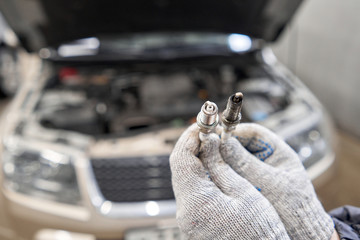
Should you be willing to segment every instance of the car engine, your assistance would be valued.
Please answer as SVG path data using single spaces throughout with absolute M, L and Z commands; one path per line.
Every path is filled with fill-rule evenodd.
M 191 123 L 195 122 L 195 117 L 204 101 L 211 99 L 216 102 L 221 110 L 225 105 L 227 96 L 237 89 L 243 90 L 246 95 L 248 108 L 244 105 L 245 120 L 252 121 L 261 120 L 272 113 L 284 109 L 288 103 L 286 92 L 280 84 L 266 77 L 253 79 L 245 72 L 231 65 L 224 65 L 217 69 L 213 69 L 207 66 L 200 68 L 179 68 L 156 71 L 141 71 L 125 72 L 112 68 L 102 68 L 91 71 L 73 67 L 61 67 L 48 88 L 44 93 L 38 107 L 38 115 L 41 125 L 46 128 L 74 131 L 94 136 L 126 136 L 138 133 L 151 131 L 155 129 L 186 126 Z M 253 85 L 258 86 L 262 87 L 254 89 Z

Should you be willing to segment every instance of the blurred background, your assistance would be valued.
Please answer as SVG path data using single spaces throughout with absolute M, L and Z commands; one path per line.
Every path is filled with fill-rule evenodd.
M 328 110 L 336 125 L 337 133 L 337 166 L 335 176 L 324 186 L 316 190 L 327 210 L 346 204 L 360 206 L 360 191 L 353 188 L 354 184 L 360 181 L 360 153 L 359 146 L 360 128 L 359 124 L 360 114 L 360 96 L 359 92 L 360 86 L 360 57 L 359 59 L 360 49 L 359 43 L 360 39 L 360 16 L 356 13 L 360 5 L 358 1 L 315 0 L 315 1 L 305 1 L 298 11 L 293 20 L 281 37 L 272 47 L 277 57 L 311 89 Z
M 196 115 L 204 101 L 210 99 L 218 104 L 220 111 L 225 107 L 225 101 L 235 90 L 244 92 L 243 121 L 260 123 L 276 132 L 297 152 L 314 184 L 317 194 L 327 211 L 346 204 L 360 207 L 360 192 L 357 187 L 360 177 L 360 93 L 360 57 L 360 26 L 360 1 L 304 0 L 241 1 L 240 5 L 228 0 L 219 10 L 217 1 L 200 1 L 195 5 L 182 2 L 164 0 L 144 2 L 141 9 L 130 0 L 124 8 L 119 8 L 120 2 L 110 1 L 115 7 L 93 1 L 76 0 L 64 5 L 61 0 L 52 3 L 39 0 L 0 1 L 4 17 L 0 17 L 0 70 L 1 168 L 0 219 L 0 239 L 71 240 L 117 240 L 181 239 L 174 218 L 176 209 L 172 188 L 168 157 L 179 136 L 188 125 L 196 121 Z M 206 4 L 211 20 L 207 20 L 202 7 Z M 127 34 L 107 35 L 114 29 Z M 218 32 L 208 32 L 208 23 L 211 30 L 226 26 Z M 132 24 L 136 31 L 128 28 L 126 20 Z

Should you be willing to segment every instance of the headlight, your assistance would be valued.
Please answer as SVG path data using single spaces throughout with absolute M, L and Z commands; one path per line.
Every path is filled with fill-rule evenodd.
M 35 197 L 70 204 L 80 204 L 81 198 L 77 182 L 76 174 L 71 157 L 61 153 L 46 149 L 42 150 L 34 149 L 17 142 L 14 144 L 5 144 L 2 159 L 4 160 L 2 165 L 5 178 L 4 184 L 6 188 L 21 193 Z
M 323 130 L 318 126 L 309 129 L 299 134 L 289 138 L 286 141 L 297 153 L 305 168 L 307 168 L 311 166 L 315 163 L 323 158 L 331 151 L 332 151 L 330 142 L 326 137 Z

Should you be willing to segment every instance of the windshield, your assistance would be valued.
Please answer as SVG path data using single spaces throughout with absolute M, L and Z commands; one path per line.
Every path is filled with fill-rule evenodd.
M 91 56 L 104 57 L 112 57 L 128 59 L 164 58 L 169 58 L 186 57 L 208 55 L 227 55 L 235 52 L 245 52 L 251 50 L 253 46 L 249 36 L 237 34 L 201 33 L 152 33 L 148 34 L 136 34 L 117 36 L 108 36 L 94 37 L 82 39 L 61 45 L 57 50 L 57 56 L 65 58 Z

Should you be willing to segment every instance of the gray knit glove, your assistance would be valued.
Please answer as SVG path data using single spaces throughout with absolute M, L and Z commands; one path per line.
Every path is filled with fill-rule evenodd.
M 261 192 L 270 202 L 274 206 L 286 228 L 287 232 L 292 239 L 309 239 L 313 240 L 320 239 L 329 239 L 334 231 L 334 224 L 330 217 L 324 210 L 316 195 L 313 187 L 302 164 L 297 155 L 286 143 L 269 130 L 257 124 L 240 124 L 233 134 L 239 141 L 232 137 L 222 143 L 220 149 L 223 159 L 241 176 L 245 178 L 255 186 L 261 189 Z
M 225 239 L 289 239 L 285 229 L 277 213 L 270 203 L 247 181 L 232 170 L 229 166 L 224 170 L 220 165 L 220 169 L 212 169 L 218 165 L 213 163 L 223 163 L 219 150 L 220 140 L 218 136 L 213 134 L 201 144 L 199 138 L 199 132 L 196 125 L 192 125 L 189 129 L 185 131 L 178 141 L 171 155 L 170 160 L 172 175 L 172 182 L 177 204 L 177 220 L 180 228 L 187 238 L 199 240 L 204 239 L 208 240 Z M 208 166 L 209 172 L 205 171 Z

